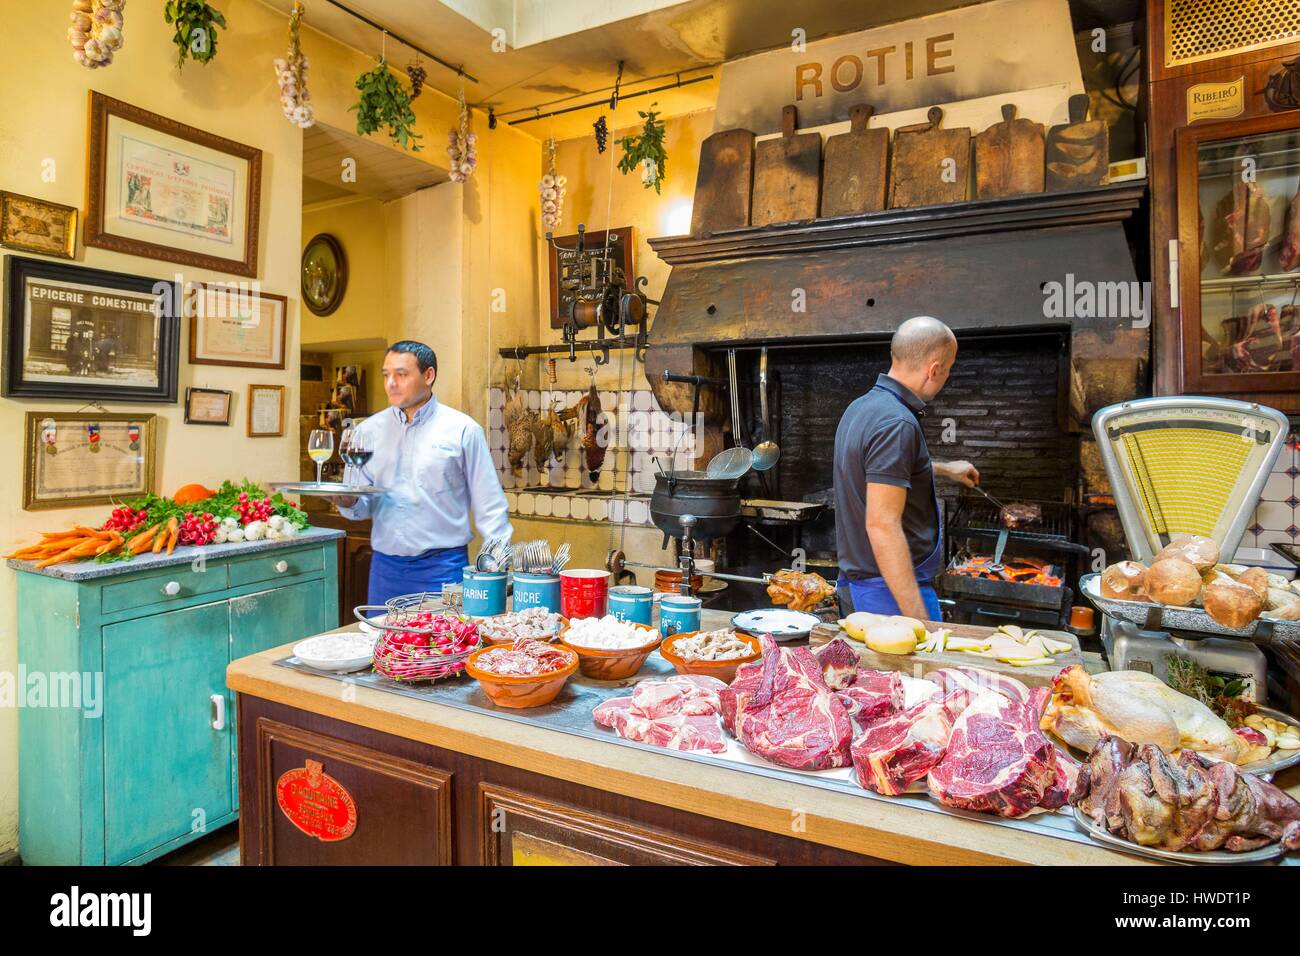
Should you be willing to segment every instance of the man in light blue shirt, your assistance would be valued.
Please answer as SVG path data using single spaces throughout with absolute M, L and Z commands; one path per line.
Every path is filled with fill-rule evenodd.
M 385 495 L 374 497 L 341 496 L 333 499 L 345 517 L 356 520 L 372 519 L 372 554 L 368 604 L 380 605 L 394 596 L 427 591 L 439 592 L 444 583 L 461 581 L 462 568 L 468 564 L 467 546 L 472 538 L 470 515 L 483 538 L 513 535 L 506 499 L 493 464 L 482 427 L 465 414 L 440 403 L 432 393 L 437 374 L 437 357 L 429 345 L 404 340 L 389 347 L 383 366 L 385 388 L 391 407 L 362 421 L 356 433 L 374 454 L 363 467 L 348 466 L 347 481 L 385 488 Z

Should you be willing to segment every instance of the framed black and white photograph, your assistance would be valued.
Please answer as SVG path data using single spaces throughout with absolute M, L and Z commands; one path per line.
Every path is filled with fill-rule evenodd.
M 186 389 L 184 408 L 184 423 L 189 424 L 230 426 L 230 421 L 233 393 L 227 390 L 191 387 Z
M 162 403 L 176 403 L 179 342 L 180 289 L 175 282 L 16 256 L 5 256 L 5 272 L 3 392 L 4 397 Z

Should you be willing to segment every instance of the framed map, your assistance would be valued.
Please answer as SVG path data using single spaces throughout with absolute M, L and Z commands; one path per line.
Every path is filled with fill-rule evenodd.
M 257 274 L 258 237 L 262 151 L 91 91 L 84 244 L 181 264 L 251 277 Z

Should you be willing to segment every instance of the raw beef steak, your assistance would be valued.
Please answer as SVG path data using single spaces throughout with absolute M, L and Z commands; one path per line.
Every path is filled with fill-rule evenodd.
M 836 693 L 848 710 L 850 716 L 857 728 L 863 729 L 883 718 L 891 716 L 902 709 L 905 701 L 905 690 L 901 676 L 896 672 L 877 671 L 859 668 L 854 674 L 852 683 Z
M 846 706 L 824 680 L 821 664 L 807 647 L 781 648 L 770 636 L 762 636 L 761 670 L 756 674 L 742 666 L 732 684 L 721 692 L 724 721 L 729 719 L 738 740 L 751 752 L 781 766 L 804 770 L 820 770 L 848 765 L 850 761 L 849 748 L 852 726 Z
M 952 727 L 949 708 L 958 701 L 934 696 L 870 725 L 852 743 L 851 754 L 858 782 L 866 789 L 886 795 L 897 795 L 905 792 L 911 784 L 923 778 L 944 756 Z M 953 698 L 964 697 L 959 690 Z
M 859 654 L 845 639 L 838 637 L 818 648 L 814 653 L 822 668 L 823 677 L 827 686 L 834 690 L 840 690 L 854 683 L 860 662 Z
M 720 753 L 727 749 L 719 718 L 721 705 L 719 693 L 727 687 L 723 682 L 707 676 L 676 675 L 663 681 L 649 680 L 638 683 L 630 696 L 607 699 L 593 711 L 593 718 L 598 724 L 612 728 L 619 736 L 665 748 L 685 751 L 698 750 Z
M 1018 817 L 1041 805 L 1057 779 L 1056 750 L 1038 729 L 1038 718 L 1025 702 L 1012 700 L 997 693 L 983 693 L 970 702 L 955 721 L 944 758 L 929 772 L 928 784 L 931 793 L 946 805 L 978 812 L 990 812 L 1006 817 Z

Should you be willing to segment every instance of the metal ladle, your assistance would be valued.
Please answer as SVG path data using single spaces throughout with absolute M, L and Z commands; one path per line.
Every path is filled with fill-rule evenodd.
M 768 354 L 766 345 L 761 349 L 759 378 L 760 384 L 761 419 L 759 425 L 761 439 L 753 450 L 752 459 L 752 467 L 758 471 L 767 471 L 776 465 L 780 457 L 780 446 L 770 438 L 767 381 Z
M 740 426 L 737 373 L 736 375 L 735 349 L 728 349 L 728 360 L 729 385 L 734 446 L 720 452 L 709 461 L 706 470 L 707 477 L 714 479 L 738 479 L 751 469 L 753 457 L 751 450 L 744 446 Z

